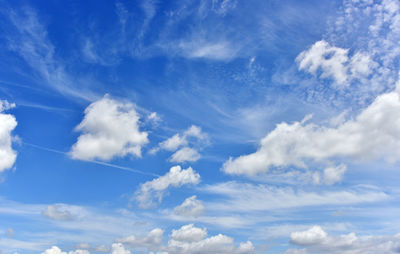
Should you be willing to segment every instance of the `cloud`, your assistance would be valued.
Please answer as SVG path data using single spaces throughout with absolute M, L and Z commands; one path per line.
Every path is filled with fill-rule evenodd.
M 200 127 L 193 125 L 182 133 L 178 133 L 167 139 L 159 143 L 158 146 L 150 150 L 150 154 L 154 154 L 161 150 L 167 150 L 165 151 L 175 152 L 169 159 L 170 162 L 179 162 L 179 163 L 188 161 L 191 162 L 197 161 L 201 156 L 196 149 L 189 147 L 190 146 L 195 146 L 199 148 L 204 145 L 207 145 L 209 141 L 208 135 L 202 131 Z
M 139 116 L 133 104 L 120 102 L 110 98 L 106 95 L 101 99 L 89 105 L 85 110 L 85 115 L 83 120 L 75 129 L 82 132 L 77 141 L 72 147 L 70 154 L 73 159 L 90 160 L 97 159 L 106 160 L 110 160 L 115 157 L 122 157 L 130 154 L 139 157 L 141 156 L 141 147 L 148 143 L 147 132 L 141 132 L 139 128 Z
M 329 167 L 325 168 L 322 175 L 318 172 L 313 173 L 314 182 L 315 184 L 319 184 L 323 183 L 329 185 L 331 185 L 341 181 L 345 172 L 346 172 L 347 168 L 347 166 L 343 164 L 342 164 L 335 167 Z
M 196 227 L 192 224 L 187 225 L 183 225 L 180 229 L 172 231 L 171 238 L 168 242 L 168 246 L 161 249 L 170 254 L 179 254 L 183 253 L 187 254 L 208 253 L 218 253 L 222 254 L 227 253 L 233 253 L 249 254 L 254 252 L 254 247 L 250 241 L 244 243 L 240 243 L 239 247 L 234 246 L 234 239 L 225 235 L 220 234 L 206 238 L 207 232 L 205 228 L 201 229 Z
M 339 191 L 329 191 L 325 190 L 315 191 L 306 191 L 289 187 L 274 187 L 267 185 L 258 184 L 258 185 L 233 182 L 226 182 L 213 185 L 209 185 L 202 188 L 202 191 L 216 195 L 221 195 L 223 199 L 216 202 L 207 202 L 207 210 L 214 210 L 234 212 L 243 212 L 248 213 L 256 211 L 269 211 L 279 209 L 296 208 L 314 206 L 329 206 L 365 203 L 382 201 L 388 199 L 388 195 L 381 191 L 374 189 L 360 187 Z
M 171 238 L 174 240 L 184 242 L 191 242 L 200 241 L 206 237 L 207 235 L 207 230 L 204 228 L 200 228 L 194 227 L 194 224 L 183 225 L 180 229 L 174 230 L 176 229 L 172 230 Z
M 169 160 L 171 162 L 176 162 L 181 163 L 186 161 L 190 162 L 194 162 L 198 160 L 201 157 L 199 153 L 195 150 L 191 148 L 187 147 L 183 147 L 174 153 Z
M 122 238 L 118 238 L 115 240 L 116 242 L 126 244 L 134 248 L 141 247 L 155 247 L 161 245 L 162 242 L 163 230 L 159 228 L 156 228 L 149 232 L 147 236 L 142 237 L 134 236 L 136 235 L 131 235 L 127 237 Z
M 0 173 L 8 169 L 12 168 L 16 160 L 17 155 L 16 151 L 12 149 L 12 137 L 11 132 L 16 128 L 17 124 L 16 118 L 12 115 L 3 113 L 3 111 L 13 108 L 16 105 L 4 100 L 0 100 Z
M 350 119 L 334 127 L 317 125 L 312 123 L 306 125 L 307 117 L 302 121 L 290 124 L 285 122 L 278 124 L 274 130 L 261 140 L 260 146 L 256 152 L 233 159 L 231 158 L 223 164 L 222 170 L 229 174 L 236 174 L 253 175 L 266 172 L 272 167 L 282 167 L 293 166 L 307 168 L 306 162 L 312 161 L 317 162 L 326 162 L 331 159 L 338 158 L 349 158 L 355 161 L 367 161 L 382 158 L 390 162 L 400 160 L 400 126 L 397 121 L 400 117 L 400 99 L 398 91 L 393 91 L 379 96 L 354 119 Z M 327 177 L 333 177 L 331 170 L 327 170 Z
M 201 215 L 205 213 L 205 208 L 202 201 L 198 200 L 196 196 L 194 195 L 184 200 L 184 202 L 180 205 L 174 208 L 174 210 L 175 214 L 183 216 L 191 216 L 196 217 Z
M 197 173 L 190 167 L 182 170 L 180 166 L 175 166 L 170 168 L 170 171 L 163 176 L 161 176 L 151 181 L 146 182 L 142 184 L 135 194 L 135 197 L 141 208 L 147 208 L 155 205 L 154 199 L 156 199 L 157 204 L 161 202 L 165 191 L 170 187 L 179 187 L 186 184 L 198 184 L 200 180 L 200 175 Z
M 85 100 L 93 100 L 94 94 L 88 91 L 83 83 L 66 71 L 65 64 L 56 57 L 56 49 L 48 37 L 47 29 L 41 23 L 36 12 L 30 8 L 22 8 L 18 10 L 7 9 L 8 18 L 9 22 L 12 27 L 12 33 L 6 34 L 9 49 L 17 53 L 39 77 L 38 83 L 43 83 L 62 94 Z M 75 85 L 79 83 L 79 88 Z
M 361 79 L 367 77 L 372 71 L 376 63 L 373 62 L 369 55 L 365 53 L 357 52 L 351 57 L 348 56 L 350 50 L 332 46 L 327 41 L 322 40 L 316 42 L 311 48 L 302 52 L 297 56 L 296 61 L 299 65 L 299 70 L 304 70 L 314 75 L 319 71 L 321 72 L 320 77 L 323 78 L 332 78 L 338 86 L 348 86 L 352 80 L 352 79 L 357 78 Z
M 67 252 L 60 251 L 62 250 L 56 246 L 53 246 L 49 249 L 48 249 L 41 253 L 43 254 L 67 254 Z M 77 250 L 68 252 L 68 254 L 90 254 L 89 251 L 85 250 L 81 250 L 79 249 Z
M 124 244 L 119 243 L 116 243 L 112 244 L 112 247 L 111 254 L 130 254 L 132 253 L 128 250 L 126 250 L 124 246 L 122 245 Z
M 305 231 L 293 232 L 290 237 L 292 243 L 295 244 L 307 247 L 303 249 L 290 249 L 284 253 L 289 254 L 301 253 L 308 254 L 315 253 L 338 254 L 346 253 L 347 254 L 356 254 L 361 253 L 365 254 L 382 253 L 392 254 L 400 252 L 400 234 L 392 236 L 375 236 L 357 237 L 355 233 L 351 233 L 346 235 L 334 236 L 329 236 L 321 227 L 317 225 Z
M 42 211 L 42 215 L 46 217 L 54 220 L 58 220 L 67 221 L 72 220 L 80 216 L 84 213 L 84 209 L 80 207 L 76 206 L 72 206 L 63 204 L 57 204 L 53 205 L 49 205 Z

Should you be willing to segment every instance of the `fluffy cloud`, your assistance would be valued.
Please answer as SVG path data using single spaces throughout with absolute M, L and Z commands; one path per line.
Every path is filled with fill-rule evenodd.
M 345 172 L 346 172 L 347 168 L 347 166 L 343 164 L 340 165 L 332 167 L 326 167 L 321 175 L 318 171 L 313 174 L 313 179 L 315 184 L 319 184 L 323 183 L 329 185 L 331 185 L 341 181 Z
M 204 228 L 198 228 L 193 226 L 195 225 L 191 224 L 190 224 L 182 226 L 180 229 L 174 230 L 176 229 L 172 230 L 171 238 L 174 240 L 184 242 L 192 242 L 199 241 L 203 239 L 207 236 L 207 230 Z
M 342 254 L 357 254 L 361 253 L 364 254 L 385 253 L 389 254 L 399 253 L 400 247 L 400 234 L 392 236 L 378 236 L 358 237 L 353 233 L 337 236 L 330 236 L 319 226 L 315 226 L 305 231 L 295 232 L 291 234 L 291 242 L 307 248 L 299 249 L 291 249 L 285 252 L 287 254 L 292 254 L 301 253 L 306 254 L 311 253 Z
M 170 254 L 184 254 L 216 253 L 223 254 L 228 253 L 232 254 L 237 253 L 245 254 L 254 252 L 254 247 L 251 242 L 241 243 L 238 248 L 235 246 L 233 238 L 220 234 L 206 238 L 207 234 L 207 230 L 195 227 L 191 224 L 188 225 L 183 225 L 180 229 L 172 231 L 171 238 L 168 242 L 168 246 L 164 247 L 162 250 Z
M 133 104 L 120 102 L 112 99 L 107 96 L 89 105 L 85 110 L 85 116 L 81 123 L 75 129 L 82 132 L 77 141 L 73 146 L 70 153 L 72 158 L 84 160 L 92 160 L 94 159 L 109 160 L 117 156 L 121 157 L 129 154 L 141 157 L 141 147 L 148 143 L 147 133 L 139 131 L 139 116 L 135 109 Z
M 10 103 L 7 101 L 0 100 L 0 173 L 10 168 L 14 165 L 17 155 L 16 151 L 12 150 L 12 138 L 11 133 L 15 128 L 17 126 L 17 122 L 14 116 L 10 114 L 3 113 L 3 111 L 13 108 L 15 104 Z
M 321 78 L 331 78 L 335 80 L 336 84 L 341 85 L 348 85 L 351 80 L 358 77 L 360 79 L 368 76 L 376 64 L 371 60 L 370 56 L 364 53 L 357 52 L 351 57 L 348 56 L 348 49 L 345 49 L 332 46 L 327 42 L 323 40 L 317 42 L 309 49 L 300 53 L 296 59 L 299 65 L 299 70 L 304 70 L 315 75 L 320 71 L 321 73 Z
M 197 161 L 201 157 L 197 150 L 188 146 L 190 145 L 197 146 L 203 145 L 208 143 L 208 135 L 203 132 L 200 127 L 193 125 L 181 134 L 176 134 L 166 140 L 162 142 L 156 147 L 151 150 L 150 153 L 155 154 L 160 150 L 164 150 L 173 152 L 176 151 L 170 158 L 169 161 L 174 162 L 180 162 L 191 161 L 189 162 Z
M 49 218 L 55 220 L 68 221 L 82 216 L 86 213 L 85 209 L 79 206 L 75 206 L 63 204 L 56 204 L 54 205 L 49 205 L 42 211 L 42 215 Z
M 161 176 L 151 181 L 146 182 L 141 185 L 139 189 L 135 194 L 135 197 L 140 207 L 145 208 L 151 207 L 155 204 L 153 199 L 155 199 L 160 203 L 164 195 L 165 190 L 171 187 L 179 187 L 186 184 L 198 184 L 200 180 L 200 175 L 197 173 L 190 167 L 186 169 L 183 169 L 179 166 L 171 167 L 169 172 L 163 176 Z
M 126 250 L 124 246 L 122 245 L 124 244 L 119 243 L 115 243 L 113 244 L 112 245 L 111 254 L 130 254 L 132 253 L 128 250 Z
M 201 215 L 205 212 L 205 208 L 203 204 L 200 200 L 197 200 L 197 197 L 194 195 L 184 200 L 184 202 L 180 205 L 174 208 L 174 210 L 175 214 L 183 216 L 197 216 Z
M 201 157 L 199 153 L 195 150 L 191 148 L 187 147 L 183 147 L 174 153 L 169 160 L 172 162 L 176 162 L 181 163 L 187 161 L 192 162 L 197 161 Z
M 124 238 L 120 238 L 116 239 L 116 242 L 126 244 L 131 246 L 132 247 L 154 247 L 160 245 L 162 242 L 163 230 L 159 228 L 156 228 L 149 232 L 147 236 L 141 237 L 140 237 L 133 235 Z
M 67 252 L 60 251 L 62 250 L 56 246 L 53 246 L 49 249 L 48 249 L 41 253 L 43 254 L 67 254 L 67 253 Z M 90 254 L 89 251 L 85 250 L 77 250 L 73 251 L 69 251 L 68 254 Z
M 400 97 L 398 91 L 393 91 L 379 96 L 354 119 L 350 119 L 334 127 L 311 124 L 306 124 L 305 120 L 291 124 L 284 122 L 277 125 L 275 129 L 262 139 L 259 149 L 254 153 L 247 155 L 243 155 L 235 159 L 230 158 L 223 166 L 223 171 L 230 174 L 238 174 L 253 175 L 266 172 L 272 167 L 285 167 L 291 165 L 306 168 L 306 161 L 324 162 L 333 158 L 349 158 L 358 161 L 363 161 L 382 158 L 392 162 L 400 159 Z M 335 175 L 329 169 L 326 173 L 328 178 L 334 177 L 327 181 L 334 181 Z

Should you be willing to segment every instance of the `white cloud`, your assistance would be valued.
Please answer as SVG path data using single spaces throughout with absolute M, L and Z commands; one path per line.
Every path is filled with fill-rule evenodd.
M 350 50 L 332 46 L 327 41 L 322 40 L 315 43 L 311 48 L 300 53 L 296 59 L 299 65 L 299 70 L 304 70 L 314 75 L 317 75 L 318 71 L 321 71 L 321 78 L 330 78 L 334 79 L 336 84 L 342 86 L 347 86 L 355 78 L 361 79 L 367 77 L 371 72 L 376 64 L 372 60 L 369 55 L 359 52 L 355 53 L 352 57 L 348 56 Z
M 373 236 L 357 237 L 355 233 L 351 233 L 346 235 L 334 236 L 330 236 L 319 226 L 315 226 L 305 231 L 295 232 L 291 234 L 291 242 L 298 245 L 304 246 L 307 248 L 299 249 L 291 249 L 285 252 L 285 254 L 290 254 L 301 253 L 308 254 L 315 253 L 338 254 L 364 254 L 385 253 L 390 254 L 398 253 L 400 249 L 400 234 L 392 236 Z
M 164 195 L 165 190 L 171 187 L 179 187 L 186 184 L 198 184 L 200 180 L 200 175 L 197 173 L 190 167 L 186 169 L 183 169 L 179 166 L 170 167 L 170 171 L 163 176 L 161 176 L 151 181 L 146 182 L 142 184 L 135 194 L 135 197 L 141 208 L 147 208 L 155 205 L 154 200 L 155 198 L 158 203 L 161 202 Z
M 78 138 L 77 142 L 73 146 L 70 153 L 72 158 L 84 160 L 92 160 L 94 159 L 109 160 L 115 157 L 122 157 L 130 154 L 140 157 L 142 146 L 148 143 L 147 132 L 141 132 L 139 128 L 139 116 L 135 109 L 133 104 L 120 102 L 110 98 L 106 95 L 105 97 L 89 105 L 85 110 L 85 116 L 81 123 L 76 128 L 76 130 L 83 132 Z
M 111 254 L 130 254 L 132 253 L 128 250 L 126 250 L 124 246 L 122 245 L 124 244 L 119 243 L 116 243 L 112 244 L 112 247 Z
M 195 225 L 191 224 L 190 224 L 182 226 L 180 229 L 174 230 L 176 229 L 172 230 L 171 238 L 174 240 L 182 242 L 194 242 L 199 241 L 203 239 L 207 236 L 207 230 L 204 228 L 198 228 L 193 226 Z
M 116 242 L 125 244 L 129 245 L 134 248 L 139 247 L 152 247 L 159 246 L 162 242 L 163 230 L 159 228 L 156 228 L 151 231 L 146 235 L 148 236 L 140 237 L 133 235 L 131 235 L 127 237 L 122 238 L 118 238 L 117 237 Z
M 57 204 L 53 205 L 49 205 L 42 211 L 42 215 L 49 218 L 54 220 L 69 221 L 80 217 L 84 215 L 86 212 L 82 207 L 63 204 Z
M 174 212 L 178 215 L 185 216 L 193 216 L 195 217 L 201 215 L 205 212 L 205 208 L 203 204 L 199 199 L 198 201 L 195 195 L 184 200 L 184 202 L 180 205 L 174 208 Z
M 177 151 L 170 157 L 169 161 L 172 162 L 176 162 L 181 163 L 186 161 L 190 162 L 194 162 L 200 159 L 201 155 L 195 150 L 191 148 L 187 147 L 183 147 Z
M 220 234 L 206 238 L 207 232 L 205 228 L 203 229 L 195 227 L 191 224 L 187 225 L 183 225 L 180 229 L 172 231 L 171 238 L 168 242 L 168 245 L 160 250 L 165 251 L 170 254 L 195 254 L 206 253 L 233 254 L 238 253 L 245 254 L 249 254 L 254 252 L 254 247 L 250 241 L 244 243 L 240 243 L 239 247 L 236 247 L 234 243 L 234 239 L 225 235 Z
M 197 161 L 201 156 L 197 150 L 188 146 L 195 146 L 200 149 L 202 145 L 208 145 L 208 135 L 202 131 L 200 127 L 193 125 L 182 133 L 176 134 L 164 141 L 160 142 L 158 146 L 150 150 L 150 153 L 155 154 L 160 150 L 164 150 L 168 151 L 175 152 L 169 159 L 169 161 L 174 162 L 179 162 L 179 163 L 187 161 L 192 162 Z
M 327 237 L 327 233 L 319 226 L 314 226 L 309 229 L 305 231 L 291 233 L 290 238 L 292 243 L 298 244 L 301 245 L 308 245 L 317 243 L 323 240 Z
M 53 246 L 49 249 L 48 249 L 41 253 L 43 254 L 67 254 L 67 253 L 67 252 L 60 251 L 62 250 L 56 246 Z M 73 251 L 69 251 L 68 254 L 90 254 L 89 251 L 85 250 L 77 250 Z
M 223 171 L 230 174 L 238 174 L 253 175 L 266 172 L 272 167 L 286 167 L 291 165 L 307 169 L 306 161 L 323 162 L 335 158 L 348 158 L 358 161 L 365 161 L 382 158 L 392 162 L 400 159 L 400 126 L 397 121 L 400 117 L 400 97 L 398 91 L 393 91 L 379 96 L 354 119 L 350 119 L 335 127 L 329 127 L 313 124 L 306 124 L 307 117 L 303 121 L 290 124 L 285 122 L 281 123 L 262 140 L 260 146 L 256 152 L 233 159 L 231 157 L 223 166 Z M 333 177 L 331 170 L 327 170 L 327 177 Z M 330 182 L 335 179 L 330 178 Z
M 13 108 L 16 105 L 4 100 L 0 100 L 0 173 L 8 169 L 12 168 L 16 160 L 17 155 L 16 151 L 12 149 L 12 137 L 11 133 L 15 128 L 17 126 L 17 122 L 14 116 L 10 114 L 3 113 L 3 111 Z
M 230 60 L 236 56 L 238 50 L 232 46 L 229 42 L 225 41 L 215 42 L 203 42 L 194 40 L 189 42 L 188 41 L 179 43 L 179 46 L 182 51 L 184 55 L 190 58 L 202 58 L 216 60 Z
M 310 191 L 308 192 L 288 187 L 275 187 L 259 184 L 258 185 L 233 182 L 227 182 L 214 185 L 210 185 L 203 187 L 203 191 L 224 197 L 223 202 L 220 200 L 217 202 L 207 202 L 207 209 L 212 210 L 229 211 L 231 214 L 233 211 L 249 213 L 253 211 L 269 211 L 279 209 L 297 208 L 311 206 L 319 206 L 323 205 L 327 206 L 356 204 L 382 201 L 388 199 L 388 195 L 381 191 L 375 189 L 360 187 L 353 188 L 343 191 Z

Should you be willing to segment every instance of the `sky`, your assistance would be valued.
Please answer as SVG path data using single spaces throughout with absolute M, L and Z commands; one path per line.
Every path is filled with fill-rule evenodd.
M 238 0 L 170 1 L 152 0 L 112 1 L 0 0 L 0 254 L 87 254 L 254 254 L 353 254 L 400 253 L 400 77 L 400 2 L 396 0 L 262 0 Z

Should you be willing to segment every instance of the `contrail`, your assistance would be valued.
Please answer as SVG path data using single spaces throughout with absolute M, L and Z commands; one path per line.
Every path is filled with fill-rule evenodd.
M 159 175 L 152 173 L 145 172 L 143 171 L 128 167 L 117 165 L 110 163 L 94 160 L 82 160 L 91 163 L 105 166 L 119 169 L 135 173 L 144 175 L 151 176 L 159 177 Z M 68 153 L 63 151 L 61 151 L 54 149 L 45 147 L 38 145 L 33 144 L 22 141 L 21 142 L 22 144 L 36 148 L 42 150 L 55 153 L 61 154 L 67 156 L 68 156 Z

